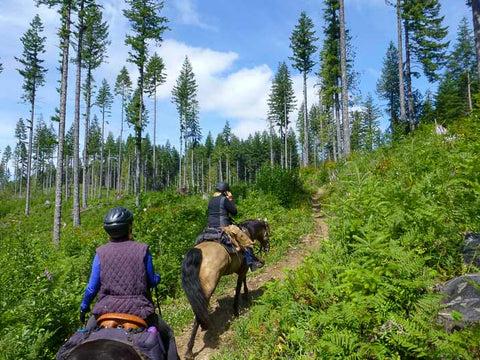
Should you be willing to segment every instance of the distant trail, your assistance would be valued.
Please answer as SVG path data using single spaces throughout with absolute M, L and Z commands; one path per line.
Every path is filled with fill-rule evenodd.
M 283 279 L 286 269 L 295 270 L 303 261 L 305 256 L 319 248 L 321 244 L 319 240 L 328 237 L 328 229 L 325 218 L 320 214 L 321 205 L 318 200 L 323 197 L 324 193 L 320 188 L 317 193 L 312 198 L 312 210 L 316 225 L 314 233 L 304 236 L 301 240 L 299 245 L 290 248 L 283 259 L 278 263 L 270 265 L 267 263 L 258 274 L 254 273 L 249 273 L 247 280 L 247 284 L 249 291 L 249 297 L 252 301 L 260 297 L 263 293 L 262 287 L 265 283 L 278 279 Z M 211 312 L 210 316 L 212 323 L 210 330 L 206 331 L 198 331 L 195 341 L 193 352 L 197 360 L 211 359 L 209 358 L 216 353 L 220 343 L 229 338 L 234 333 L 230 329 L 230 323 L 234 320 L 233 313 L 233 300 L 234 290 L 232 287 L 231 294 L 223 293 L 214 294 L 210 302 L 211 308 Z M 185 354 L 193 323 L 181 333 L 176 336 L 176 340 L 179 354 L 183 360 Z M 244 298 L 241 298 L 239 311 L 241 315 L 247 311 L 250 305 Z

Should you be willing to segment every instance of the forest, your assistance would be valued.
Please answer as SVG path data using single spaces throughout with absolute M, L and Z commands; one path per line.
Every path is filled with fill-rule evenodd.
M 385 49 L 374 95 L 360 92 L 361 74 L 356 67 L 354 36 L 348 25 L 349 3 L 342 0 L 324 0 L 317 4 L 322 23 L 315 23 L 307 10 L 293 15 L 296 25 L 288 31 L 288 58 L 279 59 L 265 95 L 267 127 L 243 137 L 235 133 L 231 120 L 225 120 L 222 131 L 202 133 L 200 85 L 193 62 L 185 53 L 179 74 L 170 73 L 163 58 L 153 50 L 161 46 L 170 30 L 163 0 L 124 0 L 121 13 L 129 28 L 123 42 L 129 53 L 112 84 L 98 71 L 107 61 L 111 38 L 102 0 L 32 0 L 31 5 L 56 11 L 58 68 L 44 66 L 48 48 L 42 18 L 35 14 L 24 34 L 17 34 L 23 50 L 14 57 L 15 70 L 0 65 L 0 80 L 6 71 L 15 71 L 23 78 L 21 102 L 28 117 L 19 117 L 14 126 L 15 146 L 6 145 L 0 152 L 0 293 L 0 359 L 54 359 L 59 348 L 81 324 L 78 319 L 79 308 L 91 270 L 95 249 L 109 241 L 101 221 L 110 208 L 121 205 L 134 211 L 134 238 L 149 245 L 156 271 L 162 276 L 156 297 L 165 319 L 177 334 L 190 325 L 193 315 L 180 285 L 180 268 L 183 258 L 205 226 L 208 200 L 217 181 L 229 182 L 242 218 L 269 218 L 273 250 L 266 255 L 267 267 L 281 259 L 315 228 L 310 198 L 322 188 L 321 211 L 328 221 L 329 237 L 321 240 L 320 249 L 305 258 L 303 266 L 284 280 L 268 282 L 261 297 L 230 327 L 234 335 L 220 345 L 212 358 L 225 359 L 396 359 L 417 358 L 440 359 L 480 359 L 480 327 L 473 323 L 458 331 L 448 332 L 437 318 L 442 299 L 435 286 L 455 277 L 479 271 L 475 266 L 462 264 L 461 247 L 465 233 L 480 233 L 480 122 L 480 1 L 460 1 L 472 16 L 461 20 L 454 30 L 445 25 L 441 0 L 387 0 L 381 5 L 392 9 L 397 17 L 390 23 L 396 35 Z M 168 76 L 176 78 L 168 97 L 176 109 L 178 136 L 160 143 L 157 125 L 163 109 L 157 103 Z M 56 88 L 57 108 L 49 115 L 37 112 L 42 88 Z M 120 132 L 105 131 L 107 124 L 116 122 Z M 422 79 L 436 90 L 419 90 Z M 49 72 L 56 72 L 57 83 L 46 81 Z M 223 291 L 233 280 L 224 279 L 218 288 Z M 300 79 L 301 92 L 295 91 L 295 75 Z M 0 53 L 0 63 L 10 60 Z

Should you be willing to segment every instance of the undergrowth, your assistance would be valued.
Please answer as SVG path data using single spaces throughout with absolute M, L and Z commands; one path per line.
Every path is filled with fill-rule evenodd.
M 192 320 L 193 314 L 180 286 L 180 267 L 185 253 L 193 244 L 196 237 L 205 227 L 207 218 L 207 200 L 201 195 L 181 196 L 174 192 L 143 194 L 140 208 L 134 207 L 134 198 L 113 199 L 91 202 L 88 210 L 82 212 L 82 227 L 73 229 L 71 214 L 71 202 L 64 203 L 62 220 L 65 224 L 59 247 L 53 246 L 52 239 L 53 200 L 44 195 L 35 195 L 30 216 L 23 215 L 24 200 L 3 198 L 0 204 L 0 269 L 0 359 L 54 359 L 58 349 L 81 325 L 78 319 L 79 306 L 88 281 L 95 249 L 109 240 L 103 229 L 103 217 L 111 207 L 124 206 L 134 211 L 134 221 L 133 232 L 136 239 L 150 246 L 155 269 L 161 276 L 159 295 L 163 316 L 177 334 Z M 299 204 L 294 208 L 285 209 L 274 196 L 245 190 L 236 199 L 240 217 L 237 222 L 248 218 L 267 218 L 271 228 L 271 253 L 265 258 L 269 262 L 274 262 L 282 256 L 284 250 L 302 234 L 311 232 L 313 222 L 307 206 Z
M 431 126 L 427 127 L 388 148 L 379 149 L 375 154 L 355 155 L 338 169 L 338 177 L 332 182 L 326 206 L 329 218 L 329 237 L 318 252 L 306 259 L 305 265 L 282 282 L 274 282 L 267 285 L 264 294 L 250 312 L 232 326 L 235 333 L 216 358 L 221 359 L 449 359 L 480 359 L 480 326 L 473 326 L 448 334 L 438 319 L 441 296 L 434 291 L 435 284 L 465 273 L 467 269 L 462 263 L 460 248 L 465 232 L 480 232 L 480 160 L 480 125 L 474 117 L 444 136 L 436 136 Z

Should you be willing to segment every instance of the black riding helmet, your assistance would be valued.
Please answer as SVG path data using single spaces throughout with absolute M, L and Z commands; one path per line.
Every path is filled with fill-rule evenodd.
M 121 207 L 117 207 L 112 209 L 105 215 L 104 222 L 104 228 L 111 238 L 115 240 L 118 239 L 127 238 L 129 234 L 129 228 L 133 221 L 133 213 L 129 210 L 125 208 Z
M 216 185 L 216 191 L 223 192 L 229 191 L 230 189 L 228 184 L 224 182 L 217 182 Z

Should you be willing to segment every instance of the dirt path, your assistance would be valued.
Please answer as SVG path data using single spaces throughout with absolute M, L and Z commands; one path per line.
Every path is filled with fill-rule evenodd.
M 320 245 L 319 240 L 328 236 L 328 229 L 326 223 L 326 219 L 321 215 L 320 210 L 321 206 L 317 200 L 324 195 L 319 192 L 312 200 L 312 208 L 316 225 L 315 232 L 304 237 L 298 245 L 289 249 L 283 260 L 271 266 L 267 264 L 262 270 L 255 274 L 249 273 L 247 280 L 250 301 L 247 302 L 243 297 L 240 301 L 240 316 L 247 311 L 252 302 L 263 294 L 262 286 L 267 282 L 283 278 L 285 274 L 286 269 L 294 270 L 300 265 L 307 254 L 317 249 Z M 193 351 L 196 360 L 200 360 L 209 359 L 217 350 L 219 344 L 231 334 L 230 326 L 231 322 L 234 318 L 232 313 L 233 303 L 234 289 L 232 289 L 232 294 L 214 294 L 210 302 L 212 323 L 211 330 L 205 331 L 198 330 Z M 183 359 L 187 348 L 187 344 L 189 340 L 192 325 L 176 337 L 177 346 L 179 355 Z

